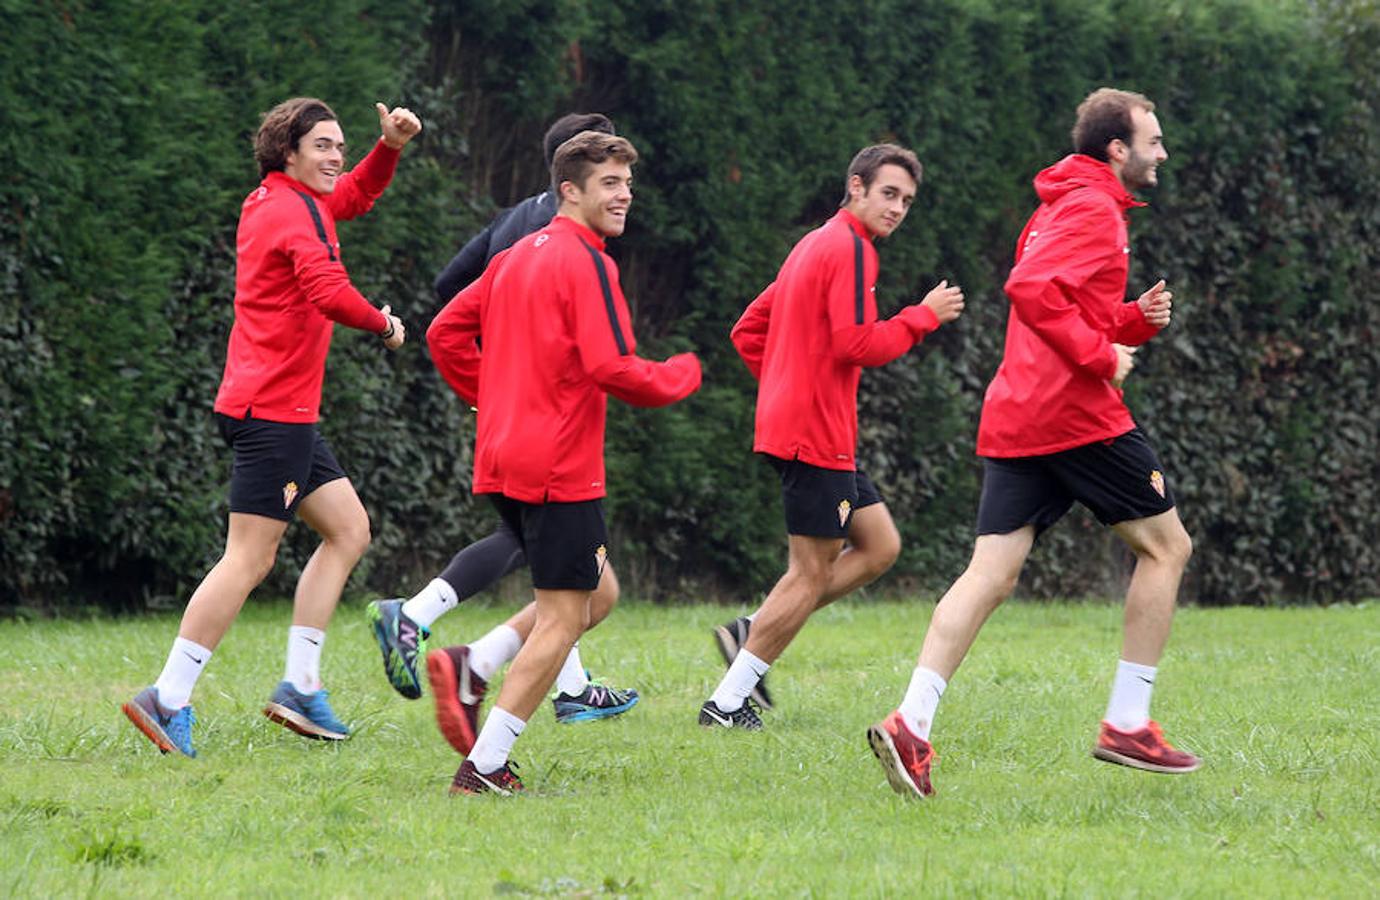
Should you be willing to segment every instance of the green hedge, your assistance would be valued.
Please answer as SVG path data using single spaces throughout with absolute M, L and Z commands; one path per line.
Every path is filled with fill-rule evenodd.
M 957 0 L 734 4 L 705 0 L 608 4 L 514 2 L 270 4 L 250 16 L 208 3 L 0 3 L 7 52 L 0 65 L 0 142 L 10 163 L 0 193 L 0 603 L 60 607 L 178 602 L 219 553 L 229 459 L 209 420 L 231 315 L 234 218 L 255 176 L 248 143 L 260 112 L 289 94 L 320 94 L 335 106 L 357 154 L 373 139 L 373 100 L 409 103 L 428 123 L 373 214 L 341 228 L 346 261 L 364 293 L 403 312 L 417 339 L 437 307 L 429 282 L 453 250 L 495 210 L 543 184 L 537 143 L 548 120 L 572 108 L 607 111 L 643 152 L 629 233 L 613 244 L 646 353 L 698 349 L 708 369 L 705 388 L 685 404 L 653 412 L 612 405 L 608 445 L 615 555 L 632 593 L 670 599 L 701 595 L 747 598 L 769 586 L 784 561 L 777 490 L 769 470 L 751 457 L 752 383 L 727 344 L 727 330 L 798 238 L 835 208 L 848 158 L 864 143 L 893 138 L 917 149 L 927 176 L 911 218 L 882 248 L 881 306 L 890 310 L 944 276 L 966 287 L 969 314 L 912 355 L 863 379 L 861 458 L 882 488 L 907 540 L 890 588 L 942 589 L 965 565 L 981 471 L 971 452 L 982 393 L 999 359 L 1007 305 L 1001 291 L 1019 229 L 1035 203 L 1030 178 L 1066 151 L 1073 106 L 1103 83 L 1141 90 L 1157 101 L 1171 157 L 1148 209 L 1133 214 L 1132 290 L 1166 275 L 1177 295 L 1175 326 L 1141 354 L 1127 397 L 1161 452 L 1197 549 L 1185 594 L 1209 603 L 1327 601 L 1376 595 L 1380 431 L 1367 403 L 1376 381 L 1380 212 L 1380 14 L 1374 0 L 1325 3 Z M 467 493 L 473 422 L 435 376 L 420 341 L 386 356 L 372 339 L 340 330 L 329 367 L 322 425 L 372 513 L 376 541 L 354 586 L 388 593 L 411 588 L 492 522 Z M 1112 594 L 1124 583 L 1130 561 L 1090 519 L 1077 514 L 1041 541 L 1024 584 L 1033 595 Z M 313 543 L 303 528 L 291 530 L 273 586 L 288 586 Z

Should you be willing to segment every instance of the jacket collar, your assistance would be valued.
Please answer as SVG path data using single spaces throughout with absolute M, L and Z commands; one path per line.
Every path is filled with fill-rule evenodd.
M 324 200 L 325 196 L 299 181 L 287 175 L 281 171 L 271 171 L 264 178 L 262 184 L 267 187 L 282 186 L 298 192 L 305 193 L 318 200 Z
M 1107 195 L 1117 202 L 1123 210 L 1148 205 L 1134 198 L 1122 184 L 1109 164 L 1083 154 L 1070 154 L 1055 164 L 1040 172 L 1034 180 L 1036 191 L 1042 202 L 1051 203 L 1079 188 L 1091 188 Z
M 840 221 L 847 225 L 858 237 L 869 241 L 873 241 L 873 236 L 863 223 L 853 214 L 844 208 L 840 208 L 831 219 L 830 221 Z
M 605 249 L 605 238 L 586 226 L 579 223 L 567 216 L 557 213 L 549 223 L 548 228 L 571 233 L 579 237 L 584 241 L 601 251 Z

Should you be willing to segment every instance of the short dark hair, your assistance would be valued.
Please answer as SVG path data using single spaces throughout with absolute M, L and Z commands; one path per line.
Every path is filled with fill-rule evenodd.
M 906 170 L 918 185 L 922 180 L 923 168 L 913 151 L 893 143 L 883 143 L 864 148 L 857 153 L 849 165 L 845 180 L 845 194 L 839 206 L 846 206 L 850 200 L 849 185 L 854 174 L 860 178 L 865 191 L 869 189 L 882 165 L 896 165 Z
M 637 151 L 626 138 L 595 131 L 583 131 L 561 144 L 555 152 L 551 168 L 551 186 L 559 201 L 560 185 L 568 180 L 582 189 L 593 167 L 610 159 L 631 165 L 635 163 L 638 157 Z
M 321 121 L 338 121 L 338 117 L 326 103 L 318 99 L 306 97 L 298 97 L 282 102 L 264 114 L 254 142 L 254 154 L 259 166 L 261 178 L 273 171 L 284 171 L 287 154 L 297 149 L 299 141 Z
M 616 134 L 614 125 L 608 117 L 600 113 L 570 113 L 556 120 L 547 130 L 543 140 L 544 158 L 548 169 L 552 165 L 557 148 L 571 138 L 583 131 L 592 131 L 611 135 Z
M 1118 139 L 1130 145 L 1133 134 L 1132 112 L 1136 107 L 1152 113 L 1156 105 L 1141 94 L 1105 87 L 1096 90 L 1086 97 L 1077 108 L 1076 122 L 1072 130 L 1073 149 L 1075 153 L 1087 155 L 1103 162 L 1109 162 L 1107 144 Z

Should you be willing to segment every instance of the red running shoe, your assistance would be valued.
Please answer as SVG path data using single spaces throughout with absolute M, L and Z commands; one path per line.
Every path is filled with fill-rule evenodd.
M 868 728 L 868 737 L 871 747 L 881 764 L 891 787 L 899 793 L 923 797 L 935 793 L 930 779 L 931 764 L 937 759 L 930 744 L 912 733 L 898 711 L 894 711 L 883 721 Z
M 1097 759 L 1158 773 L 1179 774 L 1191 772 L 1200 767 L 1201 760 L 1194 755 L 1174 748 L 1163 738 L 1160 725 L 1151 719 L 1144 728 L 1130 732 L 1121 731 L 1104 720 L 1101 724 L 1101 732 L 1092 753 Z
M 463 755 L 468 755 L 477 739 L 479 710 L 487 689 L 487 681 L 474 673 L 469 664 L 469 646 L 457 646 L 429 652 L 425 658 L 433 696 L 438 727 L 451 746 Z
M 470 795 L 488 793 L 495 793 L 502 796 L 511 796 L 524 790 L 523 784 L 514 771 L 516 764 L 509 762 L 491 773 L 479 773 L 472 761 L 466 759 L 461 765 L 455 775 L 449 792 L 453 795 L 459 793 Z

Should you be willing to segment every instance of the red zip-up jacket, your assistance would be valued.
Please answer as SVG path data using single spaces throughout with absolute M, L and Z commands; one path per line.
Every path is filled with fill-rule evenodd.
M 387 327 L 387 318 L 354 288 L 343 265 L 335 220 L 351 219 L 368 211 L 390 182 L 400 153 L 380 141 L 354 169 L 339 176 L 334 192 L 323 195 L 281 172 L 270 172 L 244 202 L 238 227 L 235 311 L 223 377 L 213 409 L 238 419 L 246 416 L 287 423 L 309 423 L 318 420 L 323 375 L 334 323 L 380 333 Z
M 826 224 L 804 236 L 792 249 L 774 281 L 747 308 L 730 333 L 735 347 L 752 374 L 759 379 L 754 450 L 788 460 L 797 459 L 818 467 L 847 471 L 856 469 L 857 418 L 856 397 L 862 367 L 879 367 L 901 356 L 940 325 L 930 308 L 914 303 L 888 320 L 878 320 L 875 297 L 878 259 L 870 234 L 857 218 L 842 208 Z
M 1147 322 L 1138 304 L 1125 302 L 1129 263 L 1126 210 L 1141 204 L 1128 193 L 1108 164 L 1076 153 L 1039 173 L 1034 182 L 1041 204 L 1028 221 L 1018 243 L 1015 264 L 1005 285 L 1010 307 L 1003 360 L 986 393 L 977 440 L 977 455 L 989 457 L 1023 457 L 1050 454 L 1123 435 L 1136 427 L 1120 391 L 1110 383 L 1117 362 L 1112 344 L 1140 345 L 1159 331 Z
M 686 397 L 701 385 L 701 369 L 696 355 L 684 352 L 658 364 L 634 355 L 636 344 L 616 265 L 604 251 L 604 238 L 568 217 L 557 215 L 548 225 L 495 256 L 480 278 L 455 296 L 434 320 L 426 335 L 435 365 L 460 397 L 478 410 L 473 479 L 474 494 L 497 493 L 525 503 L 576 502 L 605 496 L 604 440 L 607 393 L 636 406 L 664 406 Z

